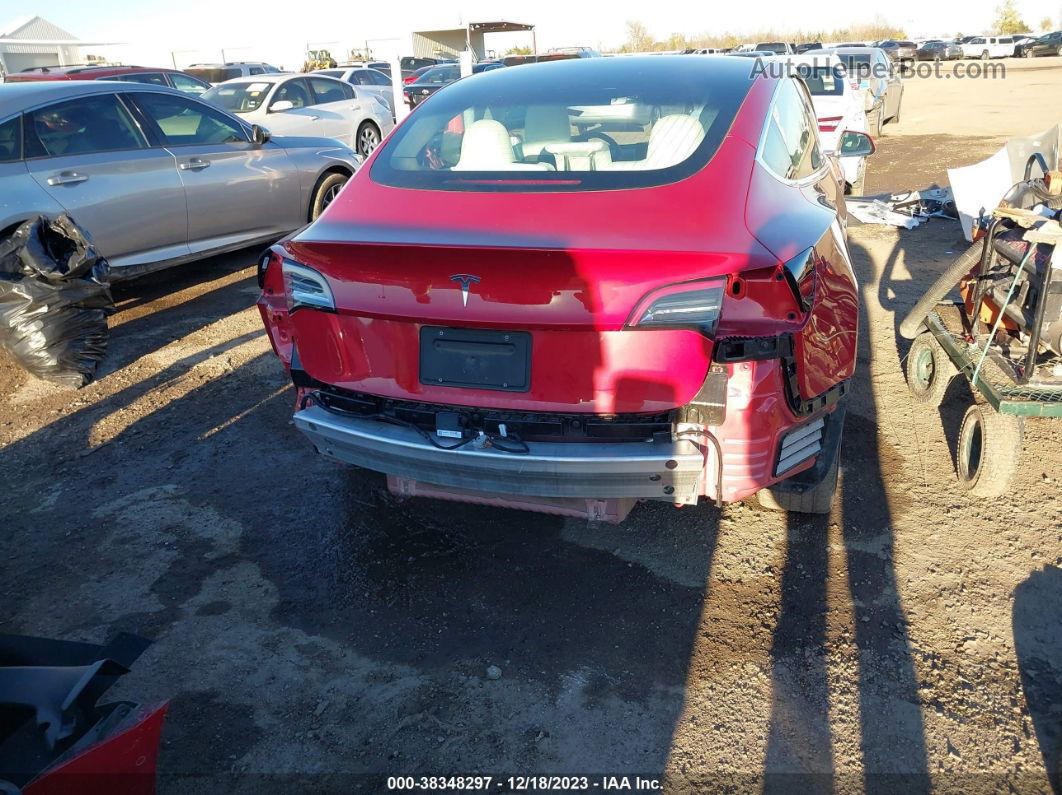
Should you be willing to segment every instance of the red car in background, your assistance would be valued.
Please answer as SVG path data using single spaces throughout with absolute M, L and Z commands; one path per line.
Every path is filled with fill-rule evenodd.
M 103 66 L 80 65 L 66 66 L 36 67 L 19 72 L 6 75 L 4 82 L 32 82 L 66 80 L 99 80 L 137 82 L 171 87 L 188 94 L 198 96 L 211 88 L 210 84 L 178 70 L 135 66 Z
M 393 492 L 617 520 L 642 498 L 692 506 L 702 499 L 731 503 L 757 493 L 773 508 L 827 513 L 835 490 L 845 397 L 856 362 L 858 298 L 847 246 L 843 197 L 836 163 L 821 153 L 808 90 L 794 77 L 752 77 L 745 59 L 634 57 L 572 60 L 493 71 L 461 80 L 428 99 L 391 134 L 316 222 L 273 247 L 260 261 L 261 312 L 273 345 L 297 387 L 296 425 L 323 455 L 387 474 Z M 866 156 L 874 144 L 863 132 L 843 139 L 841 153 Z
M 404 76 L 402 82 L 407 85 L 417 81 L 419 77 L 435 66 L 435 64 L 421 67 L 413 71 L 408 75 Z

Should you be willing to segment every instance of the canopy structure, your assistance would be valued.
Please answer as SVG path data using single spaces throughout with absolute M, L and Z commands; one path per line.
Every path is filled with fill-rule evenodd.
M 426 31 L 417 31 L 412 34 L 413 53 L 414 57 L 457 57 L 460 52 L 467 50 L 472 53 L 474 61 L 484 60 L 487 56 L 484 40 L 485 34 L 496 33 L 527 32 L 532 33 L 532 49 L 537 55 L 537 45 L 534 25 L 509 21 L 486 21 L 484 22 L 473 22 L 464 27 Z

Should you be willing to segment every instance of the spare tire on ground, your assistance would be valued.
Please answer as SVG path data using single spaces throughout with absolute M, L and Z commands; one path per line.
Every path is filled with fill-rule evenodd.
M 87 233 L 65 214 L 53 219 L 41 216 L 20 225 L 11 233 L 0 238 L 0 345 L 24 368 L 36 377 L 66 386 L 79 388 L 94 380 L 97 366 L 105 354 L 108 338 L 107 318 L 114 310 L 109 284 L 109 265 L 94 248 Z

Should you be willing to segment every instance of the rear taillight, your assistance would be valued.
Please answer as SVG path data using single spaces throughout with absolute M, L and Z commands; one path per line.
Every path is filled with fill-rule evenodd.
M 819 129 L 820 132 L 834 132 L 844 117 L 822 117 L 818 119 Z
M 335 303 L 331 289 L 326 278 L 316 270 L 284 258 L 282 262 L 285 295 L 289 313 L 301 307 L 331 311 L 335 312 Z
M 641 300 L 631 315 L 627 325 L 633 328 L 694 328 L 709 336 L 713 334 L 718 323 L 726 284 L 726 279 L 707 279 L 666 286 L 652 291 Z
M 408 76 L 403 79 L 403 83 L 408 85 L 416 81 L 416 76 L 411 75 L 409 76 Z

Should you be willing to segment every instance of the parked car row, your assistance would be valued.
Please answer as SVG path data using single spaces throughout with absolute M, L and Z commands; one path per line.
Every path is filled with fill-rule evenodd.
M 1062 56 L 1062 30 L 1037 37 L 1027 35 L 967 36 L 951 40 L 937 39 L 929 39 L 918 45 L 914 58 L 920 61 L 944 61 L 964 59 L 988 59 L 1012 57 Z
M 1019 45 L 1015 55 L 1028 58 L 1044 56 L 1062 56 L 1062 31 L 1056 31 L 1034 39 L 1027 41 Z
M 914 61 L 945 61 L 963 59 L 983 59 L 1012 57 L 1062 56 L 1062 30 L 1036 37 L 1031 34 L 968 36 L 951 39 L 928 39 L 922 40 L 890 39 L 868 42 L 849 42 L 826 44 L 819 42 L 792 43 L 786 42 L 763 42 L 743 45 L 730 49 L 703 48 L 686 52 L 701 54 L 727 54 L 751 56 L 802 54 L 813 50 L 860 47 L 872 47 L 880 49 L 896 62 L 907 63 Z
M 54 66 L 50 67 L 37 67 L 7 75 L 4 83 L 88 80 L 99 80 L 132 82 L 168 86 L 192 95 L 201 95 L 211 87 L 210 82 L 188 73 L 164 68 L 149 68 L 137 66 L 71 66 L 67 67 Z

